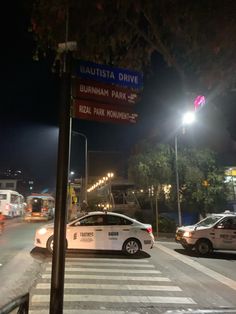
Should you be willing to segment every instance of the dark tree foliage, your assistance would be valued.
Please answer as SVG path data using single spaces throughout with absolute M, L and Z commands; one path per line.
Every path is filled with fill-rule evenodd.
M 180 190 L 180 200 L 182 209 L 198 211 L 202 213 L 217 210 L 221 210 L 226 203 L 227 196 L 229 191 L 228 186 L 224 181 L 224 169 L 218 165 L 216 153 L 212 150 L 206 149 L 180 148 L 178 154 L 178 167 Z M 176 205 L 176 190 L 175 159 L 175 152 L 172 147 L 163 144 L 159 145 L 151 145 L 147 143 L 141 143 L 138 151 L 130 158 L 129 165 L 129 177 L 142 189 L 154 188 L 154 193 L 158 193 L 158 198 L 166 205 L 173 209 Z
M 106 0 L 38 0 L 34 2 L 32 16 L 32 30 L 36 34 L 39 46 L 44 49 L 50 47 L 57 49 L 58 43 L 68 40 L 77 42 L 78 48 L 76 53 L 78 57 L 97 62 L 104 62 L 111 65 L 121 66 L 139 69 L 147 69 L 152 53 L 157 52 L 163 56 L 168 65 L 174 67 L 179 74 L 184 85 L 190 82 L 190 78 L 199 83 L 207 89 L 216 88 L 220 90 L 230 88 L 235 85 L 236 60 L 234 51 L 236 47 L 235 35 L 236 31 L 236 1 L 232 0 L 163 0 L 155 1 L 133 0 L 118 0 L 114 1 Z

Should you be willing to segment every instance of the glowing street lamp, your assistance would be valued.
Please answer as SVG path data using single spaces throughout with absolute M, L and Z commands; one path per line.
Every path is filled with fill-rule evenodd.
M 114 175 L 115 174 L 111 172 L 110 174 L 110 171 L 107 175 L 107 176 L 110 180 Z
M 195 116 L 194 112 L 188 112 L 184 114 L 182 120 L 183 127 L 185 125 L 187 125 L 192 124 L 195 120 Z

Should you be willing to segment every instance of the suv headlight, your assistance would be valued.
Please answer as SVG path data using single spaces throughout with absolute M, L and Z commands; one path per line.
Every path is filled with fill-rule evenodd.
M 189 231 L 185 231 L 183 235 L 183 237 L 191 238 L 193 236 L 194 232 Z

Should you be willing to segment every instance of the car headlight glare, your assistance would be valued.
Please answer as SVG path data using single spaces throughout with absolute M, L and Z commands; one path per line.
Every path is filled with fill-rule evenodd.
M 187 231 L 185 231 L 183 235 L 183 237 L 191 238 L 193 234 L 193 232 Z
M 38 234 L 43 235 L 47 233 L 47 229 L 46 228 L 42 228 L 38 230 Z

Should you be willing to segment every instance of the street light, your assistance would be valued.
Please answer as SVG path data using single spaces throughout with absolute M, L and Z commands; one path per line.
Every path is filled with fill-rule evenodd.
M 88 153 L 87 142 L 87 138 L 85 134 L 79 132 L 73 131 L 72 130 L 72 134 L 78 135 L 83 137 L 85 140 L 85 176 L 84 193 L 84 199 L 87 204 L 87 194 L 88 178 Z
M 175 137 L 175 162 L 176 180 L 176 186 L 177 198 L 178 216 L 178 223 L 180 227 L 182 224 L 182 217 L 180 201 L 179 181 L 178 162 L 178 137 L 176 132 Z M 192 123 L 195 121 L 195 114 L 192 112 L 188 112 L 184 114 L 182 118 L 182 127 L 183 127 Z
M 192 112 L 188 112 L 184 114 L 182 119 L 182 123 L 183 125 L 187 125 L 192 124 L 195 120 L 195 114 Z

